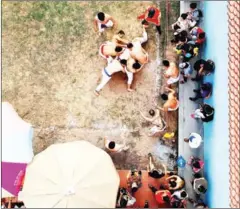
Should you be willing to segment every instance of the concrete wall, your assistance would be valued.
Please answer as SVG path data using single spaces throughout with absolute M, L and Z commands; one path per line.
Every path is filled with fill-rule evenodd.
M 215 110 L 215 117 L 213 122 L 204 124 L 204 150 L 205 172 L 205 176 L 209 183 L 209 190 L 206 199 L 210 208 L 225 208 L 229 207 L 229 143 L 228 120 L 228 48 L 228 39 L 227 32 L 228 34 L 227 13 L 227 1 L 206 1 L 203 3 L 204 19 L 204 29 L 207 35 L 207 39 L 203 55 L 204 59 L 212 59 L 215 63 L 216 66 L 215 73 L 205 78 L 205 80 L 213 83 L 213 94 L 211 98 L 205 101 L 207 103 L 214 106 Z

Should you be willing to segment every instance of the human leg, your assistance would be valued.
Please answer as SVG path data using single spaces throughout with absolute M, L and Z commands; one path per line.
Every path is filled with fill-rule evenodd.
M 143 35 L 140 40 L 141 44 L 143 44 L 143 43 L 147 42 L 148 38 L 147 32 L 146 31 L 144 27 Z
M 102 78 L 101 83 L 97 86 L 98 87 L 94 90 L 99 93 L 100 90 L 108 83 L 111 78 L 110 76 L 106 75 L 105 71 L 103 69 L 102 74 Z
M 148 155 L 149 163 L 148 167 L 149 165 L 149 170 L 150 172 L 155 169 L 155 165 L 153 163 L 152 155 L 150 152 Z
M 156 28 L 159 34 L 161 35 L 161 25 L 157 26 L 156 27 Z
M 133 80 L 133 73 L 126 70 L 127 78 L 128 76 L 127 87 L 128 92 L 129 91 L 133 91 L 133 89 L 131 89 L 131 85 Z
M 195 93 L 196 93 L 195 97 L 190 97 L 188 98 L 192 101 L 195 101 L 199 99 L 200 98 L 202 98 L 200 91 L 196 90 Z

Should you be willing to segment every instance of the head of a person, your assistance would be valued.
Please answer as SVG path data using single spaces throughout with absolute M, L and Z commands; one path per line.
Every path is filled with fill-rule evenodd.
M 206 193 L 207 189 L 202 185 L 201 184 L 198 188 L 198 191 L 201 193 Z
M 141 64 L 138 62 L 136 62 L 132 65 L 133 69 L 137 70 L 141 68 Z
M 181 28 L 180 27 L 180 26 L 176 24 L 173 26 L 173 28 L 175 31 Z
M 100 21 L 104 21 L 105 19 L 105 14 L 103 12 L 99 12 L 97 15 L 97 16 Z
M 186 41 L 186 37 L 185 36 L 181 36 L 180 35 L 179 40 L 181 43 L 185 43 Z
M 131 189 L 132 193 L 135 193 L 138 189 L 137 183 L 135 182 L 133 182 L 132 185 Z
M 213 112 L 213 108 L 212 107 L 208 105 L 204 105 L 203 110 L 206 114 L 212 114 Z
M 125 36 L 125 34 L 123 30 L 121 30 L 116 34 L 120 35 L 118 36 L 121 37 L 121 38 Z
M 108 146 L 109 146 L 110 149 L 114 149 L 116 144 L 115 143 L 114 141 L 111 141 Z
M 127 206 L 128 200 L 124 198 L 121 198 L 120 203 L 120 207 L 122 208 L 126 208 Z
M 175 188 L 177 185 L 178 184 L 174 181 L 169 181 L 169 183 L 170 187 Z
M 170 66 L 170 62 L 167 60 L 163 60 L 162 63 L 163 67 L 166 69 Z
M 182 203 L 178 200 L 176 200 L 171 203 L 172 208 L 180 208 L 181 204 Z
M 163 197 L 163 201 L 166 203 L 170 203 L 170 199 L 169 196 L 165 195 Z
M 185 20 L 187 19 L 188 14 L 186 13 L 182 13 L 181 16 L 182 19 Z
M 168 95 L 164 93 L 162 94 L 161 95 L 162 100 L 167 101 L 168 99 Z
M 198 37 L 200 38 L 198 39 L 205 39 L 205 32 L 201 32 L 203 33 L 200 33 Z
M 150 109 L 149 112 L 150 115 L 153 116 L 155 115 L 155 111 L 152 109 Z
M 124 49 L 122 47 L 118 46 L 115 47 L 115 52 L 119 52 L 118 53 L 122 51 Z
M 194 168 L 200 169 L 201 167 L 199 161 L 194 161 L 192 165 Z
M 155 14 L 155 10 L 156 9 L 152 8 L 148 11 L 148 18 L 153 18 Z
M 133 44 L 132 43 L 128 43 L 127 46 L 127 48 L 131 50 L 133 48 Z
M 190 9 L 193 10 L 197 8 L 197 3 L 191 3 L 190 5 Z
M 127 64 L 127 60 L 125 59 L 121 59 L 120 62 L 121 65 L 126 66 Z
M 180 195 L 182 199 L 183 198 L 186 198 L 187 196 L 187 195 L 186 191 L 182 191 Z

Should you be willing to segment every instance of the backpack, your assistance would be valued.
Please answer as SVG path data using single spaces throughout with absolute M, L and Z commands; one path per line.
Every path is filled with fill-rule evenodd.
M 199 14 L 200 19 L 201 18 L 203 17 L 203 12 L 199 9 L 197 10 Z

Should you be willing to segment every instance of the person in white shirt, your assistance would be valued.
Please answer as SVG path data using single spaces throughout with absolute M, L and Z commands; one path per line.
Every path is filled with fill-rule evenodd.
M 119 153 L 123 151 L 127 151 L 129 148 L 129 146 L 126 146 L 125 142 L 124 144 L 117 144 L 115 141 L 107 140 L 105 137 L 104 142 L 105 148 L 109 151 L 115 153 Z
M 94 21 L 94 27 L 95 31 L 98 31 L 100 36 L 103 32 L 104 32 L 105 28 L 110 28 L 114 26 L 115 25 L 116 27 L 116 21 L 109 15 L 105 13 L 101 12 L 100 12 L 95 16 Z
M 203 141 L 201 136 L 199 134 L 195 133 L 191 133 L 189 137 L 184 139 L 185 142 L 189 143 L 190 148 L 191 148 L 195 149 L 199 147 Z

